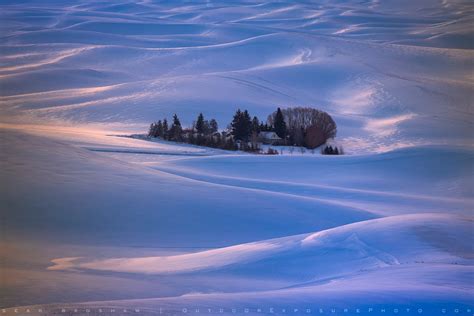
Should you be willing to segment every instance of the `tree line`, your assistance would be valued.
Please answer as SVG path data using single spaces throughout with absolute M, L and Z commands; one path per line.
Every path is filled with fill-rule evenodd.
M 197 117 L 190 128 L 183 128 L 177 115 L 174 114 L 170 127 L 167 119 L 160 120 L 151 124 L 148 133 L 148 137 L 158 137 L 167 140 L 230 150 L 241 150 L 253 152 L 259 152 L 263 132 L 274 132 L 278 137 L 275 145 L 285 145 L 305 147 L 309 149 L 313 149 L 322 145 L 329 139 L 335 137 L 337 133 L 336 123 L 328 113 L 310 107 L 296 107 L 284 109 L 279 108 L 269 115 L 266 122 L 260 121 L 257 116 L 251 116 L 248 110 L 236 110 L 231 122 L 221 133 L 217 122 L 214 118 L 207 120 L 201 112 Z M 333 150 L 324 154 L 341 154 Z
M 344 153 L 344 151 L 342 147 L 339 148 L 336 146 L 333 147 L 332 145 L 326 145 L 321 148 L 321 154 L 326 155 L 343 155 Z
M 219 133 L 219 127 L 216 119 L 206 120 L 201 112 L 190 128 L 183 128 L 177 114 L 173 115 L 172 123 L 170 127 L 166 118 L 157 121 L 151 124 L 148 133 L 149 137 L 159 138 L 170 141 L 181 142 L 198 145 L 229 150 L 238 150 L 239 148 L 233 138 L 226 132 Z

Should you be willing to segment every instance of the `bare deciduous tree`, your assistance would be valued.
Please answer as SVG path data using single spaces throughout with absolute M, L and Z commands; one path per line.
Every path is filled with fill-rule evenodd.
M 337 132 L 337 128 L 336 124 L 332 118 L 328 113 L 317 109 L 306 107 L 295 107 L 280 110 L 282 111 L 287 128 L 291 143 L 301 146 L 306 146 L 309 148 L 314 148 L 324 143 L 327 139 L 336 137 Z M 269 125 L 274 125 L 276 114 L 274 111 L 267 119 Z

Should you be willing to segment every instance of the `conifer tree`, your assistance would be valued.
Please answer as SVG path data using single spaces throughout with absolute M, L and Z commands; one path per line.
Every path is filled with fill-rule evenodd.
M 252 120 L 252 133 L 256 133 L 257 134 L 261 131 L 259 119 L 255 116 L 254 116 Z
M 286 123 L 285 123 L 283 114 L 280 108 L 278 108 L 275 117 L 274 122 L 274 126 L 275 132 L 279 137 L 284 139 L 286 136 L 287 131 L 286 130 Z
M 243 140 L 248 141 L 251 135 L 252 131 L 252 121 L 249 113 L 246 109 L 243 113 L 242 121 L 243 129 Z
M 234 115 L 233 120 L 231 124 L 232 134 L 236 140 L 247 141 L 248 141 L 249 138 L 251 134 L 252 122 L 249 114 L 247 110 L 246 109 L 243 113 L 239 108 Z
M 170 135 L 172 140 L 177 141 L 181 141 L 182 137 L 182 127 L 179 119 L 176 113 L 173 117 L 173 122 L 171 127 L 170 130 Z
M 204 117 L 202 113 L 200 113 L 197 119 L 195 124 L 195 128 L 197 133 L 202 134 L 204 133 Z
M 234 115 L 232 120 L 231 125 L 232 134 L 236 140 L 241 140 L 242 138 L 242 113 L 240 109 L 238 109 Z
M 154 137 L 155 129 L 155 123 L 151 123 L 150 128 L 149 126 L 148 136 L 150 137 Z
M 155 137 L 162 137 L 163 135 L 163 125 L 161 120 L 159 120 L 156 125 L 156 130 Z
M 162 137 L 167 140 L 169 139 L 169 129 L 167 120 L 166 117 L 163 121 L 163 132 Z
M 202 125 L 204 125 L 203 132 L 205 135 L 209 135 L 211 133 L 210 124 L 208 120 L 204 120 L 204 124 Z
M 214 133 L 218 132 L 218 124 L 216 120 L 215 119 L 211 119 L 209 123 L 210 129 L 210 133 Z

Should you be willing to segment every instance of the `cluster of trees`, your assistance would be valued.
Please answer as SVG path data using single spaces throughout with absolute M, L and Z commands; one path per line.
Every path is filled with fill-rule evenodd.
M 279 144 L 299 146 L 313 149 L 323 144 L 329 139 L 335 137 L 337 132 L 336 124 L 328 113 L 313 108 L 303 107 L 296 107 L 284 109 L 279 108 L 268 117 L 267 122 L 262 122 L 255 116 L 251 116 L 247 110 L 242 111 L 238 109 L 233 116 L 232 122 L 228 126 L 226 130 L 219 133 L 218 122 L 214 119 L 206 120 L 201 112 L 190 128 L 183 129 L 178 117 L 175 113 L 170 127 L 166 118 L 151 124 L 148 135 L 152 137 L 159 137 L 166 140 L 174 141 L 230 150 L 241 150 L 255 152 L 259 152 L 260 132 L 275 132 L 281 140 Z M 324 154 L 335 154 L 340 154 L 339 149 L 324 149 Z
M 201 112 L 198 116 L 197 120 L 195 121 L 193 125 L 193 129 L 199 134 L 205 135 L 209 135 L 218 132 L 218 124 L 216 120 L 215 119 L 211 119 L 210 121 L 204 119 L 204 117 L 202 113 Z
M 257 133 L 258 135 L 259 129 L 259 120 L 255 115 L 252 120 L 248 110 L 241 111 L 239 108 L 234 115 L 232 121 L 230 125 L 232 134 L 235 139 L 246 142 L 250 140 L 252 134 Z
M 282 110 L 279 108 L 267 118 L 268 125 L 273 126 L 276 134 L 281 138 L 285 139 L 289 145 L 301 146 L 311 149 L 318 147 L 323 144 L 329 139 L 335 137 L 337 133 L 337 128 L 336 124 L 330 115 L 323 111 L 307 107 L 295 107 Z
M 229 150 L 238 150 L 239 148 L 237 144 L 232 137 L 229 137 L 225 132 L 221 133 L 217 132 L 213 134 L 202 134 L 194 132 L 191 130 L 187 130 L 185 136 L 184 141 L 187 143 L 196 145 L 222 149 Z
M 229 129 L 231 133 L 236 140 L 245 141 L 252 141 L 252 137 L 253 138 L 257 137 L 260 132 L 267 131 L 273 131 L 273 127 L 265 123 L 260 121 L 257 116 L 253 116 L 252 120 L 248 110 L 241 111 L 239 108 L 234 115 Z
M 180 121 L 177 115 L 178 114 L 174 114 L 171 127 L 168 127 L 168 122 L 166 118 L 151 124 L 149 129 L 148 136 L 153 137 L 160 137 L 166 140 L 177 141 L 183 141 L 186 135 L 189 131 L 189 129 L 183 129 Z M 218 132 L 218 124 L 216 120 L 212 119 L 209 121 L 204 119 L 203 113 L 200 113 L 196 121 L 194 122 L 192 130 L 201 135 L 210 135 L 214 133 Z
M 168 121 L 166 118 L 151 124 L 149 129 L 148 136 L 154 138 L 159 137 L 165 140 L 180 142 L 184 142 L 197 145 L 230 150 L 237 150 L 239 149 L 233 138 L 225 132 L 219 133 L 218 130 L 218 124 L 215 119 L 207 120 L 205 119 L 203 114 L 201 112 L 193 123 L 192 127 L 183 129 L 177 114 L 174 114 L 171 127 L 168 127 Z
M 273 129 L 265 123 L 260 122 L 257 116 L 253 116 L 252 118 L 247 110 L 241 111 L 239 108 L 234 115 L 228 129 L 234 140 L 237 142 L 239 149 L 250 152 L 260 152 L 259 139 L 259 133 L 262 131 L 270 131 Z
M 340 150 L 337 146 L 327 145 L 329 146 L 323 146 L 325 147 L 321 148 L 321 154 L 326 155 L 343 155 L 344 153 L 344 152 L 341 146 Z
M 149 130 L 148 135 L 151 137 L 160 137 L 166 140 L 174 141 L 178 141 L 178 142 L 183 140 L 183 131 L 178 115 L 174 114 L 171 126 L 170 127 L 166 118 L 157 122 L 151 124 Z

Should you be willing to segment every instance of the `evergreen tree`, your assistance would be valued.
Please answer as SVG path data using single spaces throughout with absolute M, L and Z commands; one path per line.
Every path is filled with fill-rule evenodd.
M 242 113 L 240 109 L 238 109 L 234 115 L 231 124 L 232 135 L 233 135 L 235 139 L 240 140 L 242 139 Z
M 197 132 L 197 133 L 202 134 L 204 133 L 204 117 L 202 113 L 200 113 L 197 119 L 195 124 L 195 128 Z
M 248 141 L 249 138 L 251 134 L 252 122 L 249 114 L 247 110 L 246 109 L 243 113 L 239 108 L 234 115 L 233 120 L 231 124 L 232 134 L 236 140 L 247 141 Z
M 182 139 L 182 127 L 179 119 L 176 113 L 173 117 L 173 122 L 170 129 L 170 134 L 171 140 L 177 141 L 181 141 Z
M 169 129 L 167 120 L 166 117 L 163 121 L 163 130 L 162 137 L 167 140 L 168 140 L 170 135 L 169 134 Z
M 272 129 L 266 122 L 265 124 L 262 122 L 261 122 L 259 127 L 259 131 L 266 132 L 272 131 Z
M 251 131 L 252 129 L 252 133 L 256 133 L 257 134 L 261 131 L 259 119 L 255 116 L 254 116 L 252 120 L 252 124 L 251 124 L 252 126 Z
M 158 137 L 162 136 L 163 131 L 162 130 L 162 123 L 160 119 L 159 121 L 151 124 L 149 129 L 148 136 L 151 137 Z
M 286 128 L 286 123 L 285 123 L 283 114 L 280 108 L 278 108 L 274 119 L 274 126 L 275 132 L 280 138 L 284 139 L 286 136 L 287 131 Z
M 251 135 L 252 131 L 252 121 L 248 111 L 246 109 L 243 113 L 242 121 L 243 135 L 243 136 L 242 140 L 247 141 L 248 141 Z
M 329 155 L 333 155 L 335 153 L 332 146 L 326 146 L 324 150 L 324 154 Z
M 155 135 L 157 135 L 154 137 L 162 137 L 163 135 L 163 125 L 161 120 L 159 120 L 156 125 L 156 131 Z
M 211 133 L 210 124 L 208 120 L 204 120 L 204 124 L 202 125 L 204 125 L 203 132 L 205 135 L 209 135 Z
M 154 134 L 155 136 L 155 131 L 156 127 L 155 123 L 152 123 L 149 128 L 148 136 L 151 137 L 155 137 Z
M 210 129 L 210 133 L 214 133 L 218 132 L 218 124 L 216 120 L 215 119 L 211 119 L 209 123 Z

